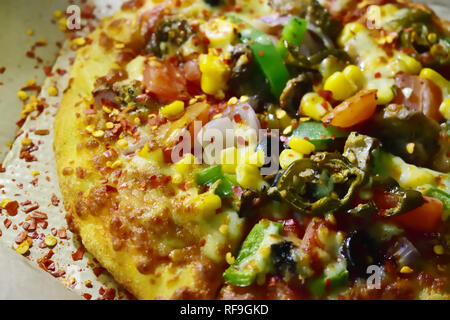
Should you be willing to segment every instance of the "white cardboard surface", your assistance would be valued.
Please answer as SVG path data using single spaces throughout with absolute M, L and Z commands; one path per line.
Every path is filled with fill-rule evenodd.
M 17 224 L 25 219 L 24 206 L 20 208 L 16 217 L 6 217 L 4 213 L 0 215 L 0 229 L 3 233 L 0 237 L 0 299 L 80 299 L 80 294 L 87 293 L 91 294 L 93 299 L 100 297 L 99 288 L 119 288 L 109 275 L 103 274 L 97 279 L 87 264 L 92 262 L 92 257 L 86 252 L 82 260 L 73 262 L 71 254 L 77 250 L 78 244 L 74 239 L 74 235 L 67 231 L 68 239 L 59 240 L 58 245 L 53 249 L 55 253 L 52 259 L 58 268 L 66 270 L 66 275 L 56 279 L 37 268 L 36 259 L 43 256 L 49 249 L 39 249 L 36 239 L 28 255 L 25 259 L 10 248 L 17 234 L 24 230 Z M 32 43 L 45 36 L 50 45 L 39 50 L 40 55 L 45 59 L 45 65 L 52 65 L 56 48 L 52 43 L 63 38 L 62 33 L 50 21 L 54 9 L 65 11 L 67 0 L 0 0 L 0 28 L 5 31 L 0 32 L 0 43 L 7 43 L 0 52 L 0 67 L 6 66 L 7 70 L 0 78 L 6 84 L 0 87 L 0 161 L 8 151 L 5 145 L 7 141 L 12 140 L 16 129 L 15 124 L 19 117 L 21 106 L 15 94 L 26 80 L 34 77 L 38 83 L 44 78 L 41 70 L 34 69 L 35 63 L 25 57 L 25 53 Z M 61 200 L 54 163 L 52 144 L 53 121 L 60 97 L 46 97 L 46 86 L 57 84 L 60 92 L 64 90 L 68 79 L 66 75 L 47 79 L 42 91 L 50 107 L 34 120 L 29 118 L 23 127 L 24 133 L 16 140 L 3 162 L 6 172 L 0 174 L 0 185 L 5 185 L 0 191 L 0 202 L 4 197 L 21 202 L 29 200 L 40 205 L 38 210 L 47 213 L 49 225 L 45 230 L 38 229 L 39 233 L 50 234 L 52 228 L 66 228 L 65 213 L 61 202 L 57 207 L 51 204 L 50 197 L 54 194 Z M 39 150 L 33 153 L 40 161 L 28 163 L 19 159 L 20 142 L 27 133 L 36 145 L 40 141 Z M 102 9 L 101 14 L 108 14 L 120 5 L 121 0 L 94 0 L 97 7 Z M 440 3 L 433 7 L 438 14 L 448 18 L 450 10 L 448 0 L 421 1 L 427 3 Z M 54 66 L 68 70 L 68 59 L 75 54 L 66 47 Z M 50 136 L 38 136 L 33 133 L 34 129 L 50 129 Z M 3 224 L 5 218 L 12 220 L 18 230 L 6 229 Z M 39 170 L 38 183 L 35 187 L 31 182 L 34 178 L 31 174 L 31 170 Z M 33 39 L 25 35 L 28 28 L 34 28 L 36 35 Z M 93 287 L 88 289 L 85 285 L 86 280 L 92 280 Z M 57 280 L 66 284 L 71 291 L 60 285 Z

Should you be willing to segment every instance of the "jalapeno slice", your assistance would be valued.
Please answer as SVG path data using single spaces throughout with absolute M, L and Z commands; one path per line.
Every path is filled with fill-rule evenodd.
M 364 171 L 351 164 L 346 158 L 337 153 L 319 153 L 308 159 L 301 159 L 294 162 L 282 172 L 275 186 L 276 192 L 286 201 L 294 207 L 304 213 L 314 215 L 322 215 L 330 212 L 334 212 L 347 204 L 350 200 L 357 186 L 361 185 L 365 180 L 365 175 Z

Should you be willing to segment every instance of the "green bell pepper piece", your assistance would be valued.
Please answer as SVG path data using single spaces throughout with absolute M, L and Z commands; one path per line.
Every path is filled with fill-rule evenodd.
M 278 44 L 278 49 L 282 57 L 286 56 L 287 50 L 286 46 L 285 41 L 290 44 L 295 44 L 299 45 L 303 40 L 305 33 L 307 29 L 307 21 L 303 19 L 296 17 L 291 17 L 290 19 L 284 27 L 282 31 L 281 37 Z
M 277 50 L 270 37 L 266 34 L 256 29 L 249 27 L 241 31 L 241 39 L 243 43 L 249 46 L 256 62 L 259 66 L 270 84 L 271 92 L 278 100 L 286 84 L 290 77 L 287 69 L 283 62 L 282 56 L 280 54 Z
M 444 211 L 449 212 L 450 210 L 450 194 L 440 189 L 436 188 L 429 188 L 425 193 L 425 195 L 435 198 L 439 199 L 443 203 Z
M 349 132 L 342 130 L 330 125 L 324 126 L 322 122 L 316 121 L 308 121 L 299 124 L 297 128 L 293 130 L 291 136 L 296 136 L 302 138 L 307 138 L 309 142 L 315 145 L 317 151 L 321 151 L 325 150 L 335 139 L 344 138 L 348 136 Z
M 346 264 L 347 263 L 343 262 L 332 264 L 333 268 L 326 268 L 323 275 L 310 281 L 308 287 L 309 290 L 315 299 L 323 297 L 326 293 L 343 286 L 347 284 L 349 277 L 349 273 L 346 268 Z
M 234 196 L 233 189 L 234 186 L 238 185 L 236 180 L 236 176 L 231 174 L 223 174 L 222 170 L 220 165 L 217 165 L 204 169 L 196 174 L 195 180 L 198 185 L 206 185 L 210 186 L 220 179 L 221 181 L 215 190 L 215 194 L 216 194 L 222 198 L 226 197 L 230 197 Z
M 249 286 L 255 281 L 258 275 L 264 275 L 270 272 L 273 268 L 271 261 L 270 249 L 271 245 L 279 241 L 282 228 L 282 224 L 265 219 L 261 219 L 252 229 L 243 243 L 235 262 L 224 272 L 223 277 L 230 284 L 238 286 Z

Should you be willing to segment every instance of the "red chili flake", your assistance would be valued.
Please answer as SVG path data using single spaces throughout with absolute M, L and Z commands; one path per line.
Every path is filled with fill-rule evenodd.
M 66 239 L 67 237 L 66 230 L 65 228 L 61 228 L 57 230 L 57 236 L 61 239 Z
M 40 220 L 44 220 L 48 219 L 48 218 L 47 214 L 44 213 L 40 211 L 34 211 L 34 212 L 30 214 L 30 217 L 34 219 Z
M 259 57 L 260 56 L 264 56 L 264 52 L 261 50 L 259 51 L 258 52 Z
M 24 232 L 21 232 L 16 236 L 15 241 L 17 244 L 21 244 L 26 239 L 28 235 L 27 232 L 23 231 Z
M 2 74 L 6 71 L 6 67 L 0 67 L 0 74 Z
M 113 288 L 107 288 L 109 289 L 105 289 L 103 294 L 102 297 L 103 300 L 112 300 L 114 299 L 116 294 L 116 290 Z
M 330 288 L 331 283 L 331 279 L 329 278 L 327 278 L 325 282 L 325 288 L 326 290 Z
M 39 208 L 39 205 L 37 204 L 34 205 L 24 210 L 25 213 L 28 213 L 35 210 Z
M 81 17 L 85 19 L 94 19 L 95 17 L 94 11 L 95 7 L 96 6 L 88 5 L 84 5 L 81 11 Z
M 190 182 L 182 182 L 184 183 L 180 183 L 178 186 L 178 188 L 184 191 L 186 191 L 188 187 L 189 183 Z
M 49 76 L 53 76 L 52 69 L 52 67 L 50 66 L 43 66 L 43 70 L 46 76 L 51 77 Z
M 56 71 L 58 74 L 58 75 L 62 76 L 66 74 L 67 72 L 67 71 L 63 69 L 57 68 Z
M 9 229 L 10 225 L 11 227 L 12 221 L 10 219 L 6 218 L 4 221 L 4 227 L 5 225 L 6 229 Z
M 78 261 L 82 259 L 85 251 L 85 248 L 83 247 L 79 247 L 76 252 L 72 252 L 72 258 L 74 261 Z
M 11 201 L 7 203 L 4 208 L 10 216 L 15 216 L 17 214 L 18 208 L 18 201 Z
M 242 121 L 241 115 L 238 113 L 236 113 L 233 117 L 234 121 L 237 123 L 241 123 Z
M 38 184 L 38 178 L 34 178 L 31 182 L 32 185 L 36 187 Z
M 56 195 L 54 194 L 52 194 L 51 201 L 52 205 L 54 206 L 58 206 L 60 201 Z
M 100 276 L 105 270 L 103 267 L 94 267 L 92 270 L 96 277 Z
M 92 296 L 92 295 L 88 293 L 85 293 L 81 295 L 87 300 L 91 300 Z

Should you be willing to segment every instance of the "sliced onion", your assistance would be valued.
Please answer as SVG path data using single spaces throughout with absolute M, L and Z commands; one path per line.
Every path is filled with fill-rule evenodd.
M 259 120 L 253 108 L 252 108 L 250 104 L 246 103 L 242 103 L 235 106 L 234 107 L 230 113 L 229 116 L 232 121 L 235 121 L 235 115 L 238 114 L 245 123 L 251 128 L 257 131 L 261 128 L 260 125 Z
M 222 137 L 225 143 L 226 131 L 229 130 L 233 130 L 233 125 L 230 119 L 230 118 L 225 116 L 217 119 L 214 119 L 206 124 L 199 132 L 197 136 L 197 139 L 203 147 L 205 147 L 212 142 L 208 141 L 203 141 L 203 137 L 204 135 L 208 135 L 208 131 L 211 131 L 211 129 L 219 130 L 219 131 L 222 135 Z
M 399 267 L 406 266 L 412 266 L 417 263 L 421 256 L 419 252 L 415 246 L 405 237 L 400 237 L 397 241 L 392 248 L 392 254 L 398 263 Z

